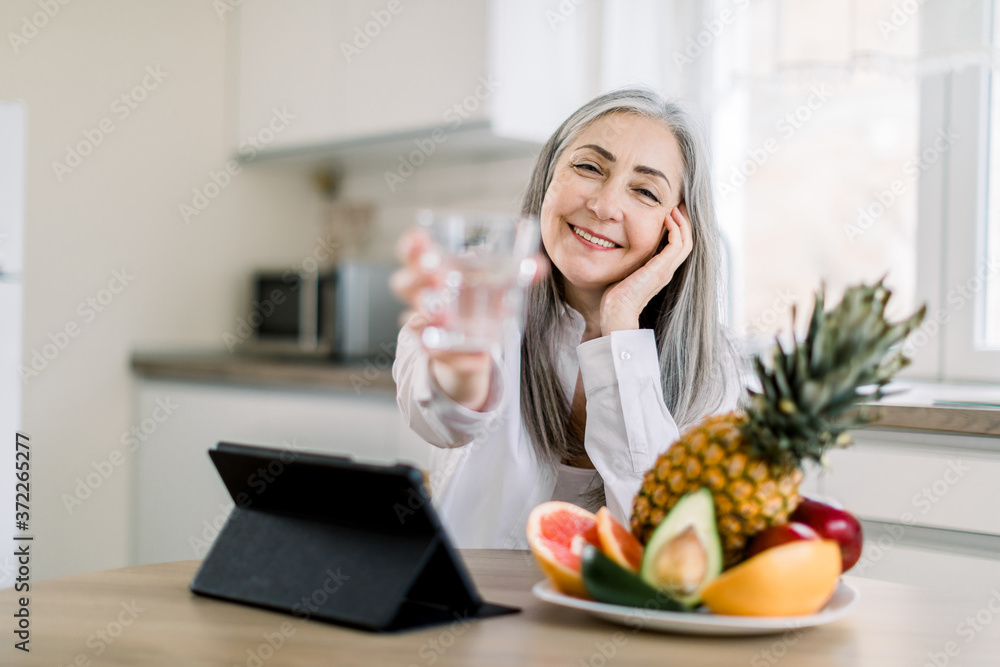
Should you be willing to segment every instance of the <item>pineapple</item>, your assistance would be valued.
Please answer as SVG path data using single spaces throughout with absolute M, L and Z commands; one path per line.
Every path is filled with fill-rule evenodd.
M 847 289 L 840 303 L 825 313 L 823 290 L 817 292 L 806 340 L 794 342 L 788 352 L 776 341 L 770 368 L 757 356 L 752 362 L 763 391 L 751 392 L 746 410 L 712 416 L 687 429 L 646 474 L 634 504 L 630 529 L 643 544 L 681 496 L 702 487 L 710 488 L 715 502 L 717 525 L 722 543 L 726 568 L 740 561 L 749 538 L 766 527 L 785 523 L 800 501 L 798 490 L 805 461 L 821 462 L 827 449 L 850 445 L 849 429 L 872 422 L 876 415 L 871 407 L 856 404 L 876 400 L 887 394 L 882 389 L 909 360 L 896 348 L 923 320 L 925 306 L 901 323 L 886 322 L 884 308 L 892 292 L 883 286 L 884 279 L 871 286 L 862 284 Z M 863 386 L 875 386 L 869 394 L 857 391 Z

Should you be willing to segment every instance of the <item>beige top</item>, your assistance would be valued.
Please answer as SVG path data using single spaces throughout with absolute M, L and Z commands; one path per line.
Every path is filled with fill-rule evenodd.
M 568 502 L 582 506 L 582 496 L 594 482 L 598 472 L 594 469 L 580 468 L 560 463 L 556 467 L 556 485 L 551 500 Z

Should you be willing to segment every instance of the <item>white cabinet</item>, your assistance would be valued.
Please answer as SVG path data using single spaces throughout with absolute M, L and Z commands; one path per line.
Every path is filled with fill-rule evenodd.
M 485 2 L 455 1 L 422 3 L 405 0 L 367 0 L 359 2 L 330 2 L 322 0 L 296 0 L 278 3 L 246 3 L 238 13 L 240 36 L 239 125 L 242 137 L 251 136 L 267 124 L 274 108 L 286 108 L 296 119 L 275 139 L 274 146 L 322 142 L 442 124 L 446 104 L 454 104 L 473 92 L 486 71 L 484 43 L 486 11 Z M 481 104 L 471 117 L 482 118 L 485 110 Z M 452 29 L 444 30 L 444 18 Z
M 445 133 L 432 141 L 449 148 L 463 142 L 448 139 L 451 134 L 485 130 L 487 137 L 536 142 L 544 140 L 569 113 L 594 94 L 601 64 L 593 55 L 600 41 L 594 28 L 600 23 L 599 6 L 566 2 L 573 16 L 562 16 L 534 0 L 437 0 L 428 3 L 411 0 L 290 0 L 282 3 L 246 2 L 230 17 L 236 51 L 237 143 L 258 136 L 265 153 L 326 146 L 350 148 L 353 141 L 375 142 L 404 136 L 409 143 L 438 127 Z M 295 116 L 280 132 L 267 132 L 276 110 Z M 478 144 L 470 150 L 497 147 Z
M 359 396 L 348 387 L 342 391 L 297 391 L 140 379 L 133 408 L 136 444 L 130 458 L 133 469 L 133 562 L 139 564 L 202 557 L 228 514 L 232 503 L 206 452 L 219 441 L 226 441 L 354 456 L 359 460 L 388 463 L 401 460 L 427 469 L 431 446 L 413 436 L 404 423 L 392 393 L 371 391 Z
M 815 469 L 802 484 L 802 492 L 828 496 L 842 502 L 849 511 L 897 535 L 892 541 L 919 541 L 930 548 L 947 547 L 974 553 L 1000 546 L 1000 518 L 996 510 L 1000 502 L 1000 441 L 998 437 L 867 429 L 854 432 L 855 446 L 829 453 L 827 470 L 821 475 Z

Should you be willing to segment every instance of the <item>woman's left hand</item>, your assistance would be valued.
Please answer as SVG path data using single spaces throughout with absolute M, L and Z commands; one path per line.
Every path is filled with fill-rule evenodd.
M 638 318 L 647 303 L 669 283 L 677 269 L 689 256 L 693 247 L 692 231 L 687 216 L 686 204 L 682 203 L 671 210 L 664 222 L 668 235 L 668 244 L 633 273 L 622 280 L 609 286 L 602 297 L 601 306 L 601 324 L 602 336 L 608 335 L 613 331 L 639 328 Z

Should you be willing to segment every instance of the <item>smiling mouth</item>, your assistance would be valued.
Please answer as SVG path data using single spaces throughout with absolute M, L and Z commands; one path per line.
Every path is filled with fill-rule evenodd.
M 592 234 L 583 229 L 571 224 L 569 224 L 572 230 L 577 236 L 594 245 L 604 248 L 612 249 L 615 248 L 621 248 L 621 246 L 601 237 Z

